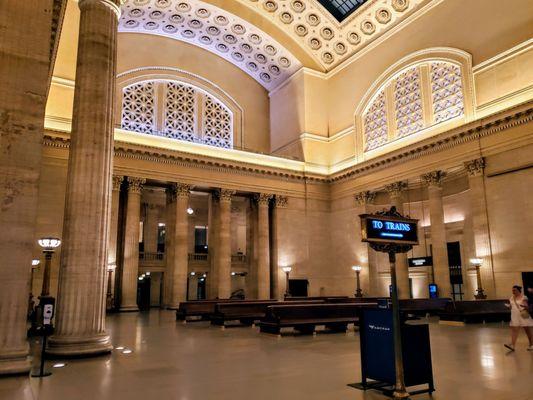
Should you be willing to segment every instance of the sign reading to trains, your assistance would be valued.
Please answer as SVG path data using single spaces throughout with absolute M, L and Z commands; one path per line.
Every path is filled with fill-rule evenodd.
M 362 240 L 368 242 L 396 243 L 401 244 L 418 244 L 417 225 L 417 220 L 406 218 L 368 214 L 361 215 Z

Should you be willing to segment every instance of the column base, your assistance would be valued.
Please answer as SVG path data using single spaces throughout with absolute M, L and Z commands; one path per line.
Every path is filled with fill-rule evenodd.
M 118 311 L 121 312 L 134 312 L 139 311 L 139 309 L 137 305 L 133 305 L 135 306 L 121 306 Z
M 105 333 L 104 333 L 88 337 L 86 336 L 73 337 L 69 336 L 54 336 L 50 337 L 46 351 L 46 354 L 61 357 L 76 357 L 93 356 L 111 352 L 113 348 L 110 342 L 110 337 Z
M 27 355 L 23 355 L 19 357 L 7 358 L 0 358 L 0 375 L 12 375 L 27 374 L 31 369 L 31 363 L 29 358 Z

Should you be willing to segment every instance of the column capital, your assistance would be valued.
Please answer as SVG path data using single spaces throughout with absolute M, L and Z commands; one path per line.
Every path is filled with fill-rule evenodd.
M 400 196 L 408 187 L 408 185 L 406 181 L 399 181 L 387 185 L 386 184 L 385 189 L 388 193 L 390 198 L 396 198 Z
M 124 178 L 124 176 L 120 175 L 113 175 L 112 178 L 112 190 L 115 191 L 119 191 L 121 187 L 122 182 Z
M 485 161 L 484 157 L 481 157 L 476 159 L 465 162 L 464 163 L 465 169 L 466 169 L 469 176 L 472 177 L 479 176 L 483 174 L 485 166 Z
M 354 197 L 356 204 L 361 206 L 365 205 L 372 204 L 376 196 L 376 192 L 366 191 L 361 191 L 363 192 L 355 193 Z
M 268 207 L 270 199 L 274 198 L 272 194 L 261 193 L 257 193 L 254 195 L 254 199 L 260 207 L 262 206 L 266 206 Z
M 172 186 L 173 194 L 175 198 L 188 198 L 190 195 L 190 190 L 191 190 L 193 186 L 189 184 L 181 183 L 174 183 L 170 186 Z
M 78 0 L 78 3 L 80 11 L 83 11 L 85 7 L 92 5 L 101 5 L 106 7 L 110 9 L 117 16 L 117 20 L 120 19 L 121 13 L 121 5 L 124 4 L 125 0 Z
M 147 179 L 135 177 L 129 177 L 127 178 L 128 186 L 128 192 L 131 193 L 135 193 L 140 194 L 142 190 L 143 186 Z
M 231 202 L 232 196 L 235 195 L 236 191 L 234 190 L 220 188 L 216 191 L 215 192 L 215 196 L 219 202 Z
M 279 195 L 275 195 L 275 207 L 278 208 L 286 208 L 288 204 L 288 198 L 287 196 Z
M 434 171 L 421 175 L 422 182 L 423 181 L 427 186 L 432 187 L 442 187 L 442 183 L 445 176 L 446 176 L 446 172 L 438 170 Z

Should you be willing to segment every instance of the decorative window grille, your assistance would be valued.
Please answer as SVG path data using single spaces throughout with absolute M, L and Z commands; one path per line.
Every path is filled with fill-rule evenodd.
M 388 133 L 387 132 L 387 116 L 385 98 L 385 94 L 382 90 L 374 100 L 365 114 L 364 119 L 364 123 L 365 129 L 364 133 L 365 137 L 365 151 L 371 150 L 383 145 L 387 142 Z
M 460 116 L 464 115 L 464 105 L 462 81 L 461 70 L 459 66 L 450 63 L 442 62 L 435 62 L 431 64 L 431 82 L 433 110 L 435 117 L 435 123 L 442 122 Z
M 364 152 L 373 150 L 400 138 L 415 134 L 426 128 L 460 117 L 465 115 L 463 84 L 460 66 L 450 62 L 442 61 L 428 61 L 408 67 L 391 78 L 383 85 L 361 117 L 364 141 Z M 394 120 L 387 121 L 388 117 Z
M 195 102 L 196 92 L 193 87 L 184 85 L 177 82 L 166 82 L 165 111 L 165 115 L 163 129 L 164 136 L 187 141 L 196 141 L 197 136 L 195 132 L 196 106 Z
M 232 117 L 229 111 L 221 104 L 210 97 L 205 97 L 203 121 L 204 127 L 204 143 L 219 147 L 232 148 Z
M 154 129 L 154 82 L 142 82 L 126 87 L 123 92 L 122 111 L 122 129 L 130 130 L 142 133 L 152 133 Z
M 233 116 L 228 107 L 209 94 L 191 85 L 176 81 L 156 80 L 133 84 L 123 89 L 122 110 L 122 128 L 130 131 L 166 137 L 179 140 L 206 144 L 219 147 L 228 148 L 233 148 Z M 156 121 L 157 114 L 162 121 Z
M 419 69 L 414 67 L 399 75 L 395 82 L 394 89 L 395 110 L 397 137 L 403 137 L 417 132 L 424 128 L 422 101 L 420 82 L 420 76 Z

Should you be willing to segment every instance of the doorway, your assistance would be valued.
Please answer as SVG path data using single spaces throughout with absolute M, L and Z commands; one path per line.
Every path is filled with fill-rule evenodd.
M 527 296 L 528 296 L 528 289 L 533 289 L 533 272 L 522 272 L 523 289 L 523 293 Z M 532 297 L 530 293 L 528 297 Z M 530 299 L 531 302 L 533 299 Z
M 137 303 L 140 311 L 150 310 L 150 298 L 151 280 L 151 276 L 145 276 L 143 279 L 138 281 L 137 290 Z
M 463 299 L 464 292 L 463 291 L 463 283 L 462 266 L 461 253 L 460 242 L 456 241 L 456 242 L 447 242 L 448 261 L 450 278 L 450 282 L 452 290 L 452 297 L 454 301 L 459 301 Z

